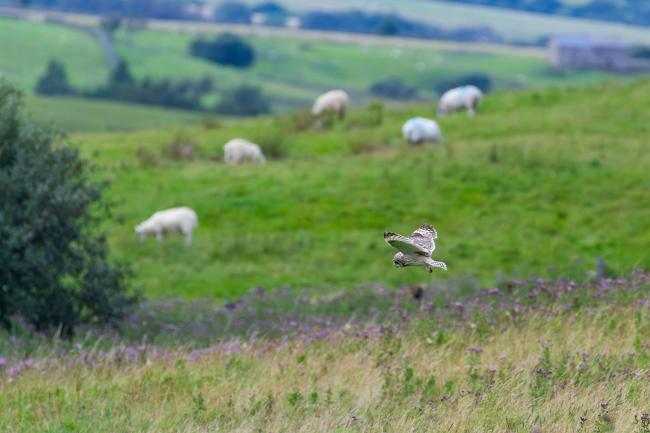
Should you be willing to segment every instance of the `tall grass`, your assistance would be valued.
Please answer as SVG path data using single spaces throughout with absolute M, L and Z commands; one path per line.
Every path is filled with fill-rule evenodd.
M 173 350 L 117 349 L 103 357 L 88 355 L 74 363 L 36 362 L 24 367 L 21 375 L 0 377 L 0 430 L 10 432 L 57 431 L 102 432 L 216 431 L 365 432 L 387 431 L 440 432 L 633 432 L 646 433 L 650 398 L 650 349 L 645 338 L 650 329 L 650 316 L 646 306 L 605 306 L 575 311 L 533 312 L 515 321 L 496 321 L 484 329 L 471 322 L 460 322 L 442 331 L 439 322 L 422 315 L 406 326 L 361 327 L 347 326 L 321 337 L 280 340 L 235 340 L 198 351 Z

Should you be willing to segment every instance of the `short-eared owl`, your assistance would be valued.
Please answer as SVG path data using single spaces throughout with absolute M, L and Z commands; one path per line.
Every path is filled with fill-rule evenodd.
M 432 226 L 424 224 L 407 237 L 391 232 L 384 232 L 384 240 L 399 251 L 393 258 L 393 262 L 396 267 L 419 266 L 426 266 L 429 272 L 433 272 L 433 267 L 447 270 L 447 265 L 443 262 L 432 260 L 431 255 L 435 249 L 435 243 L 434 241 L 437 237 L 437 232 Z

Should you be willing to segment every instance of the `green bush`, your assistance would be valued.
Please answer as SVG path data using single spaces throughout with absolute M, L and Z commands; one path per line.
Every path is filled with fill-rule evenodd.
M 55 60 L 51 60 L 48 64 L 44 75 L 39 78 L 35 89 L 36 93 L 46 95 L 71 95 L 75 93 L 74 89 L 69 84 L 65 68 L 62 64 Z
M 370 92 L 374 95 L 380 97 L 393 99 L 406 100 L 415 98 L 417 95 L 417 88 L 409 86 L 399 77 L 391 77 L 374 82 L 370 87 Z
M 287 156 L 287 151 L 285 141 L 285 136 L 286 134 L 281 123 L 282 122 L 275 121 L 273 125 L 266 128 L 263 128 L 256 133 L 253 137 L 253 141 L 260 146 L 265 156 L 270 159 L 281 159 Z
M 359 110 L 350 115 L 346 123 L 347 129 L 368 128 L 374 128 L 382 125 L 384 117 L 384 105 L 380 102 L 372 102 L 363 110 Z
M 194 40 L 190 46 L 190 52 L 192 56 L 206 59 L 217 64 L 239 68 L 248 68 L 255 62 L 255 52 L 253 46 L 248 43 L 240 37 L 234 34 L 228 33 L 224 33 L 212 41 L 201 38 Z
M 259 87 L 243 85 L 224 95 L 221 101 L 215 106 L 215 111 L 220 114 L 240 116 L 254 116 L 263 114 L 267 114 L 271 112 L 270 100 L 264 95 Z
M 78 151 L 66 145 L 58 136 L 35 125 L 23 116 L 20 94 L 9 85 L 0 82 L 0 323 L 7 328 L 11 325 L 10 318 L 17 315 L 40 331 L 58 326 L 64 335 L 70 335 L 79 321 L 115 325 L 136 299 L 125 290 L 123 269 L 109 264 L 106 240 L 94 231 L 106 209 L 101 203 L 102 184 L 94 182 L 92 167 L 80 157 Z

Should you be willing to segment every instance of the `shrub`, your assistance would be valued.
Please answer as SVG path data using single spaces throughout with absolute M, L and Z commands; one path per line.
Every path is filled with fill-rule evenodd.
M 109 263 L 107 245 L 104 237 L 95 233 L 100 217 L 105 214 L 106 206 L 99 207 L 103 185 L 95 181 L 92 167 L 80 157 L 78 151 L 68 146 L 55 135 L 34 125 L 23 116 L 20 93 L 5 83 L 0 83 L 0 323 L 9 328 L 11 316 L 19 315 L 39 331 L 58 326 L 64 335 L 70 335 L 79 322 L 96 322 L 104 324 L 114 324 L 125 315 L 136 298 L 126 293 L 123 270 Z
M 413 87 L 407 86 L 399 77 L 393 77 L 381 80 L 374 83 L 370 86 L 370 91 L 373 95 L 386 98 L 406 100 L 415 98 L 417 95 L 417 90 Z
M 155 81 L 151 79 L 135 80 L 131 74 L 127 63 L 121 60 L 116 68 L 112 71 L 107 84 L 94 90 L 85 93 L 86 97 L 125 101 L 145 104 L 196 110 L 202 110 L 201 98 L 213 90 L 213 82 L 211 78 L 205 77 L 199 80 L 169 80 Z
M 370 102 L 365 110 L 361 110 L 353 113 L 349 118 L 346 125 L 348 129 L 376 127 L 381 125 L 383 123 L 384 111 L 384 105 L 380 102 Z
M 379 148 L 375 141 L 372 131 L 367 130 L 365 131 L 358 131 L 353 134 L 348 134 L 347 143 L 348 152 L 353 155 L 357 155 L 365 153 L 370 152 Z
M 252 65 L 255 60 L 255 52 L 253 47 L 244 40 L 238 36 L 230 33 L 225 33 L 211 41 L 200 38 L 193 41 L 190 46 L 190 52 L 192 56 L 206 59 L 217 64 L 239 68 L 246 68 Z
M 176 160 L 193 160 L 197 158 L 198 154 L 197 150 L 191 139 L 186 134 L 179 132 L 174 137 L 170 143 L 166 147 L 165 152 L 167 157 Z
M 46 95 L 71 95 L 75 93 L 74 89 L 69 84 L 65 67 L 59 62 L 55 60 L 51 60 L 48 64 L 44 75 L 39 78 L 35 89 L 36 93 Z
M 220 114 L 243 116 L 253 116 L 270 113 L 271 109 L 269 99 L 264 95 L 259 87 L 243 85 L 224 95 L 221 101 L 215 106 L 215 111 Z
M 310 109 L 304 109 L 306 110 L 299 111 L 292 114 L 291 117 L 292 131 L 299 132 L 307 130 L 313 127 L 316 120 L 312 113 Z
M 156 156 L 153 152 L 143 145 L 139 145 L 136 150 L 135 154 L 138 161 L 141 167 L 145 168 L 152 167 L 156 167 L 158 164 L 158 160 Z
M 261 148 L 265 156 L 270 159 L 279 159 L 283 158 L 287 155 L 287 151 L 285 143 L 285 132 L 281 124 L 276 121 L 272 126 L 262 129 L 253 136 L 253 142 L 257 143 Z

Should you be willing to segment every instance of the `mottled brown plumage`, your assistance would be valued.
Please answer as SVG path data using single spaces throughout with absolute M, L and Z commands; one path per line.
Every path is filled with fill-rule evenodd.
M 391 232 L 384 232 L 384 238 L 387 243 L 400 251 L 393 256 L 393 262 L 397 267 L 416 266 L 425 266 L 431 273 L 435 267 L 447 270 L 446 263 L 435 261 L 430 257 L 435 249 L 435 243 L 434 241 L 437 237 L 437 232 L 432 226 L 425 224 L 420 227 L 407 237 Z

